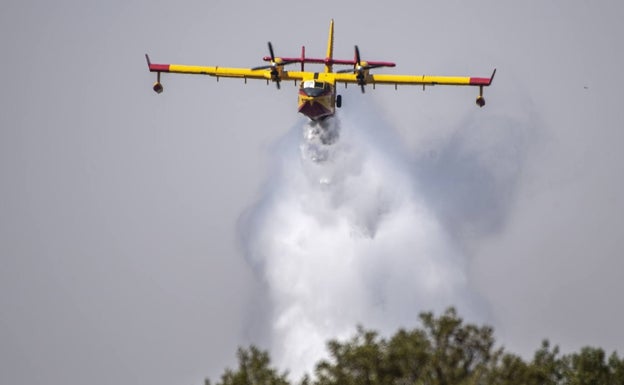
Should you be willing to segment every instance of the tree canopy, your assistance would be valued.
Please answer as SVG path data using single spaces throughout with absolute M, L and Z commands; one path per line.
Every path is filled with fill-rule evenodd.
M 327 344 L 329 358 L 316 364 L 313 378 L 306 376 L 296 383 L 290 382 L 286 372 L 281 373 L 271 365 L 269 353 L 252 346 L 246 349 L 240 347 L 237 354 L 239 366 L 237 370 L 226 369 L 217 385 L 378 385 L 589 385 L 624 385 L 624 360 L 614 352 L 609 356 L 600 348 L 586 347 L 575 353 L 561 354 L 558 347 L 545 340 L 529 362 L 495 345 L 494 328 L 465 323 L 453 307 L 437 317 L 428 311 L 419 315 L 421 326 L 410 330 L 400 329 L 389 338 L 381 337 L 378 332 L 358 326 L 355 335 L 347 341 L 330 340 Z

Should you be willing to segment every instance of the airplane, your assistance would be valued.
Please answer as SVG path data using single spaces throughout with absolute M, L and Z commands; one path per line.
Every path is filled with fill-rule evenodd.
M 336 109 L 342 106 L 342 96 L 337 94 L 337 84 L 358 84 L 364 94 L 366 85 L 392 85 L 396 88 L 400 85 L 416 85 L 429 86 L 438 85 L 471 86 L 480 87 L 476 102 L 479 107 L 486 105 L 482 90 L 493 82 L 496 68 L 489 78 L 417 75 L 373 74 L 370 70 L 383 67 L 394 67 L 396 63 L 381 61 L 361 61 L 359 47 L 355 46 L 354 58 L 350 60 L 333 59 L 334 37 L 334 19 L 330 23 L 327 47 L 325 58 L 311 58 L 305 56 L 305 47 L 302 48 L 300 57 L 279 57 L 275 56 L 272 44 L 268 42 L 269 55 L 262 59 L 270 64 L 249 68 L 237 68 L 172 64 L 156 64 L 151 62 L 149 56 L 145 54 L 149 70 L 158 74 L 152 89 L 159 94 L 164 90 L 161 80 L 161 73 L 197 74 L 212 76 L 218 78 L 243 78 L 246 84 L 248 79 L 260 79 L 275 83 L 278 90 L 282 81 L 292 81 L 300 83 L 298 95 L 298 111 L 314 122 L 322 121 L 336 114 Z M 324 65 L 324 70 L 320 72 L 305 71 L 305 63 Z M 300 63 L 300 71 L 287 71 L 284 66 Z M 334 65 L 345 65 L 351 68 L 334 71 Z

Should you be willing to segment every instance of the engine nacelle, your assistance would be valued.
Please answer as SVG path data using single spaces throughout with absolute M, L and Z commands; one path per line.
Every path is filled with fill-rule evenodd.
M 159 94 L 163 92 L 164 89 L 161 83 L 157 81 L 157 82 L 154 83 L 153 88 L 154 91 Z
M 476 104 L 480 107 L 482 107 L 486 104 L 485 99 L 483 96 L 479 95 L 476 100 Z

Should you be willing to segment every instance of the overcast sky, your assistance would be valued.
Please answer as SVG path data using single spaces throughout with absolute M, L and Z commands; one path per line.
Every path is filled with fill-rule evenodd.
M 149 52 L 154 62 L 250 67 L 259 64 L 271 39 L 278 55 L 297 55 L 304 44 L 308 56 L 324 56 L 329 19 L 336 19 L 336 57 L 351 58 L 354 43 L 369 59 L 395 61 L 394 73 L 487 76 L 497 67 L 495 83 L 486 91 L 487 107 L 475 107 L 475 88 L 377 88 L 362 96 L 356 88 L 343 92 L 345 110 L 365 99 L 371 109 L 404 143 L 429 205 L 466 257 L 467 279 L 484 304 L 481 318 L 494 325 L 499 342 L 512 352 L 529 355 L 545 337 L 569 352 L 587 344 L 624 354 L 624 308 L 621 301 L 624 239 L 620 220 L 623 212 L 624 58 L 621 48 L 623 4 L 618 1 L 487 1 L 305 2 L 147 1 L 5 0 L 0 13 L 0 70 L 3 75 L 0 109 L 0 383 L 17 385 L 37 383 L 148 384 L 198 384 L 207 376 L 214 379 L 235 362 L 236 346 L 265 340 L 253 326 L 255 312 L 261 319 L 263 303 L 258 298 L 261 280 L 245 260 L 238 233 L 240 216 L 261 197 L 263 185 L 272 178 L 271 159 L 275 144 L 304 120 L 296 112 L 296 88 L 286 83 L 279 92 L 263 83 L 202 77 L 163 75 L 164 94 L 156 95 L 142 54 Z

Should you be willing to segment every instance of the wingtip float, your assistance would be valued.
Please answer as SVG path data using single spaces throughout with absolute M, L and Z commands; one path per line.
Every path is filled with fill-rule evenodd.
M 484 88 L 492 84 L 496 72 L 496 68 L 489 78 L 477 77 L 460 77 L 417 75 L 373 74 L 370 70 L 383 67 L 394 67 L 395 63 L 384 61 L 362 61 L 358 46 L 354 46 L 354 58 L 349 60 L 333 58 L 334 34 L 334 22 L 332 18 L 330 24 L 326 55 L 325 58 L 306 57 L 304 46 L 299 57 L 277 57 L 270 41 L 268 45 L 269 55 L 262 59 L 270 64 L 249 68 L 216 67 L 172 64 L 153 64 L 148 55 L 145 55 L 149 70 L 158 74 L 152 89 L 159 94 L 164 90 L 161 80 L 161 73 L 199 74 L 217 77 L 248 79 L 264 79 L 267 83 L 273 82 L 279 90 L 282 81 L 292 81 L 300 83 L 298 95 L 298 111 L 314 121 L 320 121 L 335 114 L 337 108 L 341 108 L 342 98 L 337 93 L 337 84 L 357 84 L 364 94 L 366 85 L 395 85 L 418 85 L 427 86 L 436 85 L 469 86 L 480 87 L 476 102 L 479 107 L 485 106 Z M 306 63 L 324 65 L 324 72 L 304 71 Z M 300 71 L 288 71 L 283 68 L 292 64 L 300 64 Z M 334 72 L 334 65 L 352 67 Z

